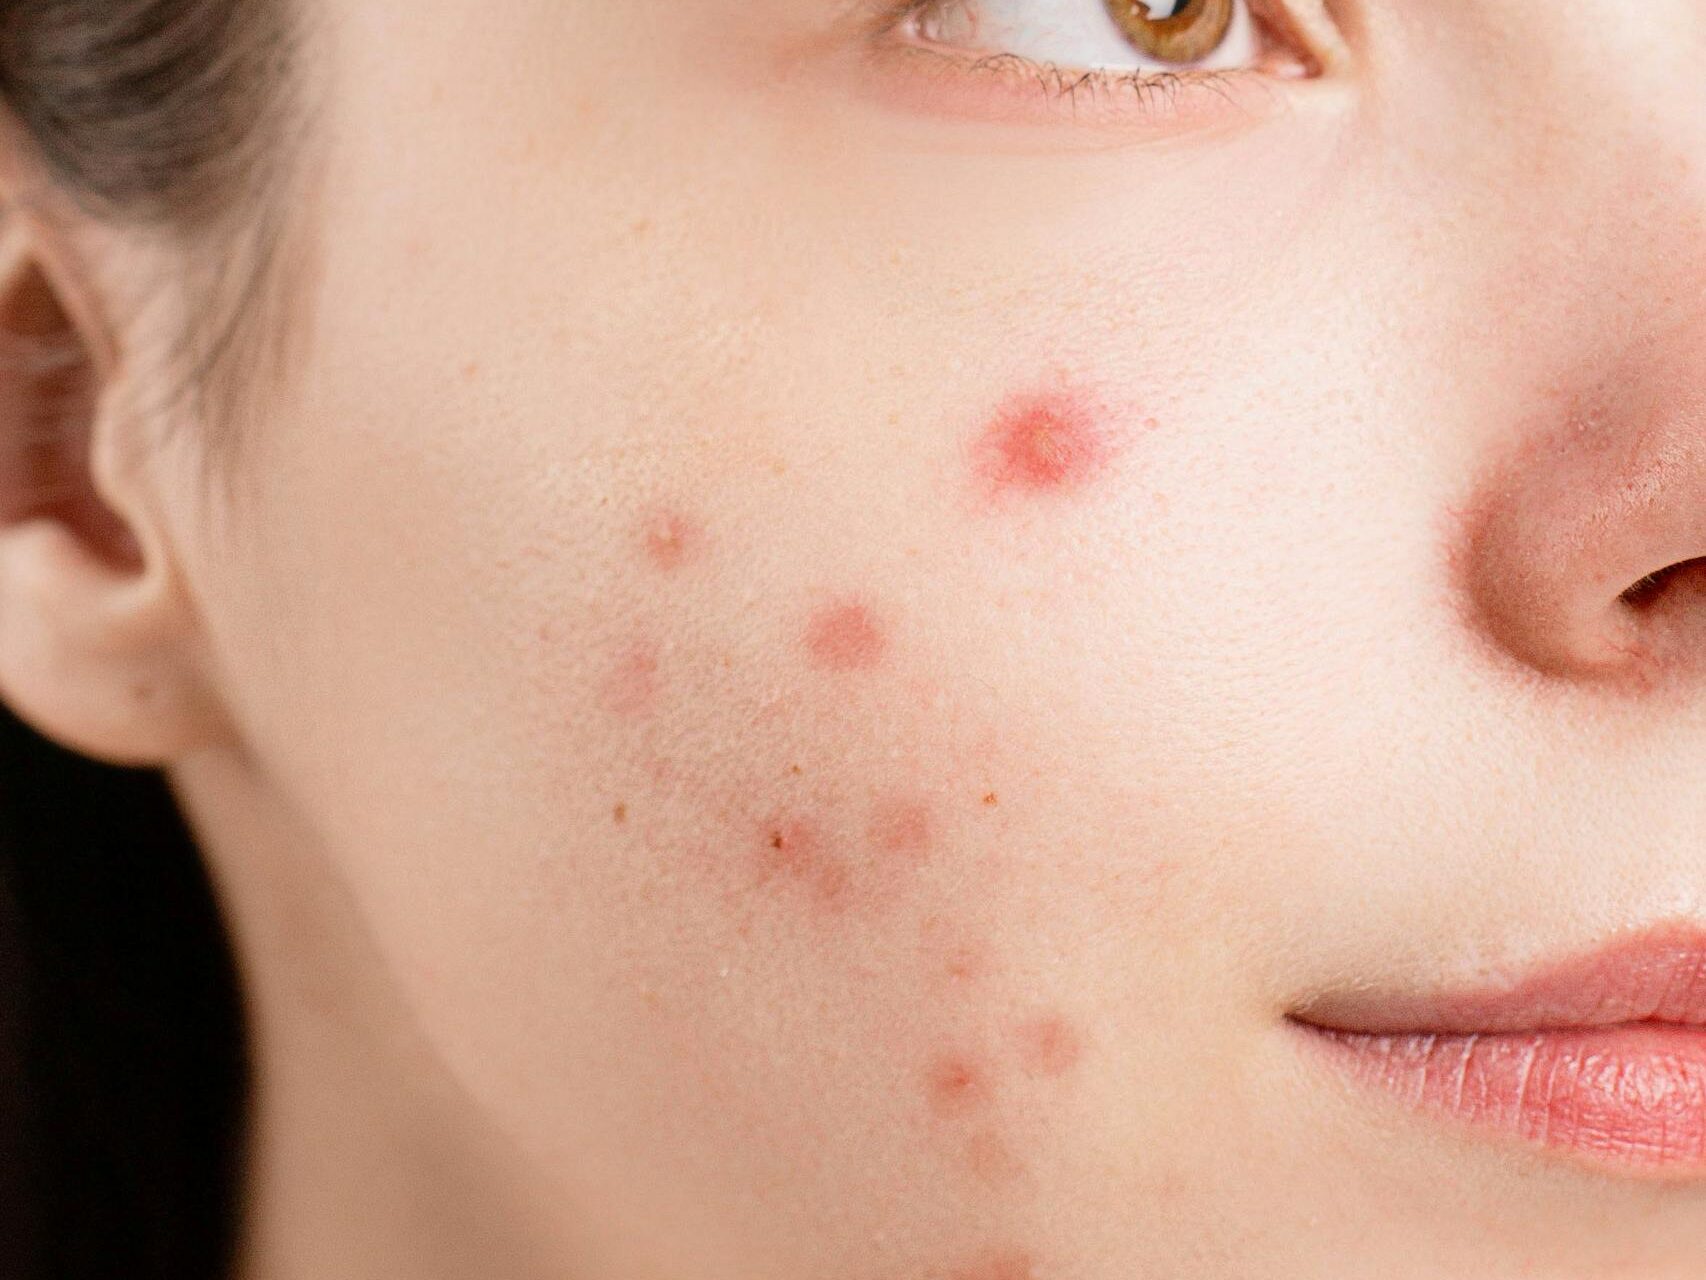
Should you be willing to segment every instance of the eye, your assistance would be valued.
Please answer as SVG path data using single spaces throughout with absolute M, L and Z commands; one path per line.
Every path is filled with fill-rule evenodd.
M 1140 73 L 1197 70 L 1258 69 L 1272 57 L 1272 40 L 1251 11 L 1250 0 L 918 0 L 910 17 L 912 33 L 921 43 L 970 53 L 1012 57 L 1049 66 Z

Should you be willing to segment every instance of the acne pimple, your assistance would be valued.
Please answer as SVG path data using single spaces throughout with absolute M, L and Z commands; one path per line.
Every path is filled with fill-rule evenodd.
M 652 512 L 643 524 L 642 535 L 646 557 L 655 569 L 664 573 L 674 572 L 690 559 L 699 549 L 703 536 L 699 526 L 687 516 L 675 510 L 664 509 Z
M 872 668 L 879 664 L 887 645 L 884 629 L 868 606 L 855 602 L 842 602 L 819 610 L 810 617 L 804 636 L 804 646 L 812 664 L 822 669 L 845 672 Z
M 1112 460 L 1115 451 L 1112 434 L 1084 399 L 1058 391 L 1011 396 L 997 411 L 976 442 L 973 453 L 975 471 L 992 495 L 1013 492 L 1037 494 L 1075 489 L 1098 477 Z
M 815 823 L 803 818 L 784 818 L 763 824 L 756 856 L 761 883 L 776 881 L 805 889 L 815 905 L 827 911 L 840 911 L 846 904 L 852 879 L 845 862 L 834 854 L 823 832 Z
M 1083 1052 L 1082 1037 L 1070 1023 L 1059 1014 L 1049 1013 L 1036 1016 L 1021 1023 L 1015 1028 L 1014 1037 L 1022 1066 L 1030 1075 L 1055 1079 L 1066 1074 L 1078 1064 Z
M 992 1096 L 992 1082 L 984 1066 L 969 1056 L 957 1052 L 938 1056 L 929 1066 L 926 1077 L 926 1098 L 931 1110 L 940 1117 L 951 1117 L 977 1110 L 988 1103 Z

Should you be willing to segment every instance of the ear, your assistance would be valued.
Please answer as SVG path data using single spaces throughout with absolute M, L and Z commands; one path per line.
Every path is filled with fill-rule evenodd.
M 84 755 L 120 766 L 161 766 L 224 735 L 228 727 L 199 655 L 202 636 L 162 524 L 149 511 L 148 466 L 118 464 L 120 456 L 137 454 L 135 424 L 125 420 L 114 378 L 126 362 L 105 340 L 111 330 L 97 294 L 85 286 L 87 268 L 27 205 L 0 211 L 0 697 L 35 730 Z

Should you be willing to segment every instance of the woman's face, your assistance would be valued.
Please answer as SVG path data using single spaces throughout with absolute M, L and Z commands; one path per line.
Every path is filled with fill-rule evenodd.
M 1706 10 L 1695 0 L 1613 7 L 1520 0 L 1347 0 L 1234 10 L 1218 46 L 1211 4 L 1110 16 L 1102 0 L 945 0 L 906 20 L 878 0 L 418 0 L 405 7 L 321 0 L 313 45 L 326 149 L 300 389 L 251 426 L 235 529 L 214 541 L 184 514 L 183 550 L 254 787 L 310 835 L 293 854 L 345 885 L 399 994 L 470 1106 L 507 1139 L 610 1275 L 846 1280 L 1128 1280 L 1132 1277 L 1683 1276 L 1698 1266 L 1706 1193 L 1673 1169 L 1598 1162 L 1415 1111 L 1336 1068 L 1287 1014 L 1365 990 L 1422 993 L 1705 912 L 1706 679 L 1686 659 L 1690 598 L 1625 619 L 1619 591 L 1706 548 L 1683 515 L 1706 489 L 1679 430 L 1706 430 Z M 1221 76 L 1128 84 L 1146 31 L 1207 41 Z M 190 805 L 218 808 L 186 768 Z

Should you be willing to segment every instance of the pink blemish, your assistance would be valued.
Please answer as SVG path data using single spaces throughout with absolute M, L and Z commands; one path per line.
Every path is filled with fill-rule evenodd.
M 926 1097 L 932 1111 L 939 1116 L 950 1117 L 974 1111 L 990 1101 L 992 1094 L 992 1083 L 983 1065 L 964 1054 L 946 1054 L 931 1062 L 926 1079 Z
M 1082 1037 L 1064 1018 L 1056 1014 L 1045 1014 L 1021 1023 L 1015 1030 L 1015 1038 L 1021 1063 L 1030 1075 L 1052 1078 L 1065 1075 L 1077 1065 L 1083 1053 Z
M 921 950 L 929 967 L 938 968 L 942 980 L 950 987 L 965 987 L 987 976 L 995 966 L 988 943 L 963 936 L 935 914 L 925 918 L 921 927 Z
M 922 861 L 928 853 L 932 835 L 930 810 L 927 805 L 916 801 L 896 800 L 879 805 L 872 818 L 870 832 L 872 842 L 878 849 L 908 861 Z
M 1035 1280 L 1035 1257 L 1027 1250 L 1011 1248 L 993 1250 L 952 1272 L 952 1280 Z
M 656 642 L 641 640 L 630 644 L 620 655 L 606 682 L 605 689 L 606 702 L 612 711 L 624 717 L 637 717 L 651 711 L 659 686 L 660 652 Z
M 845 905 L 850 885 L 850 876 L 845 863 L 834 855 L 820 829 L 813 823 L 800 819 L 788 819 L 765 824 L 761 831 L 757 859 L 761 880 L 768 881 L 777 879 L 805 888 L 817 904 L 828 910 L 838 910 Z
M 680 513 L 672 510 L 664 510 L 652 514 L 644 525 L 643 536 L 647 558 L 654 567 L 662 572 L 669 573 L 681 567 L 697 550 L 703 536 L 697 525 Z
M 872 668 L 880 662 L 886 647 L 884 630 L 868 608 L 859 603 L 843 603 L 819 610 L 809 621 L 804 639 L 807 654 L 814 665 L 832 671 L 852 671 Z
M 1001 1135 L 993 1130 L 982 1130 L 972 1135 L 967 1143 L 965 1152 L 967 1167 L 977 1180 L 989 1186 L 1009 1186 L 1027 1172 L 1024 1164 Z
M 1075 489 L 1101 475 L 1115 454 L 1113 439 L 1089 406 L 1076 397 L 1057 392 L 1012 397 L 999 410 L 974 446 L 975 470 L 993 495 L 1012 491 L 1040 493 Z

